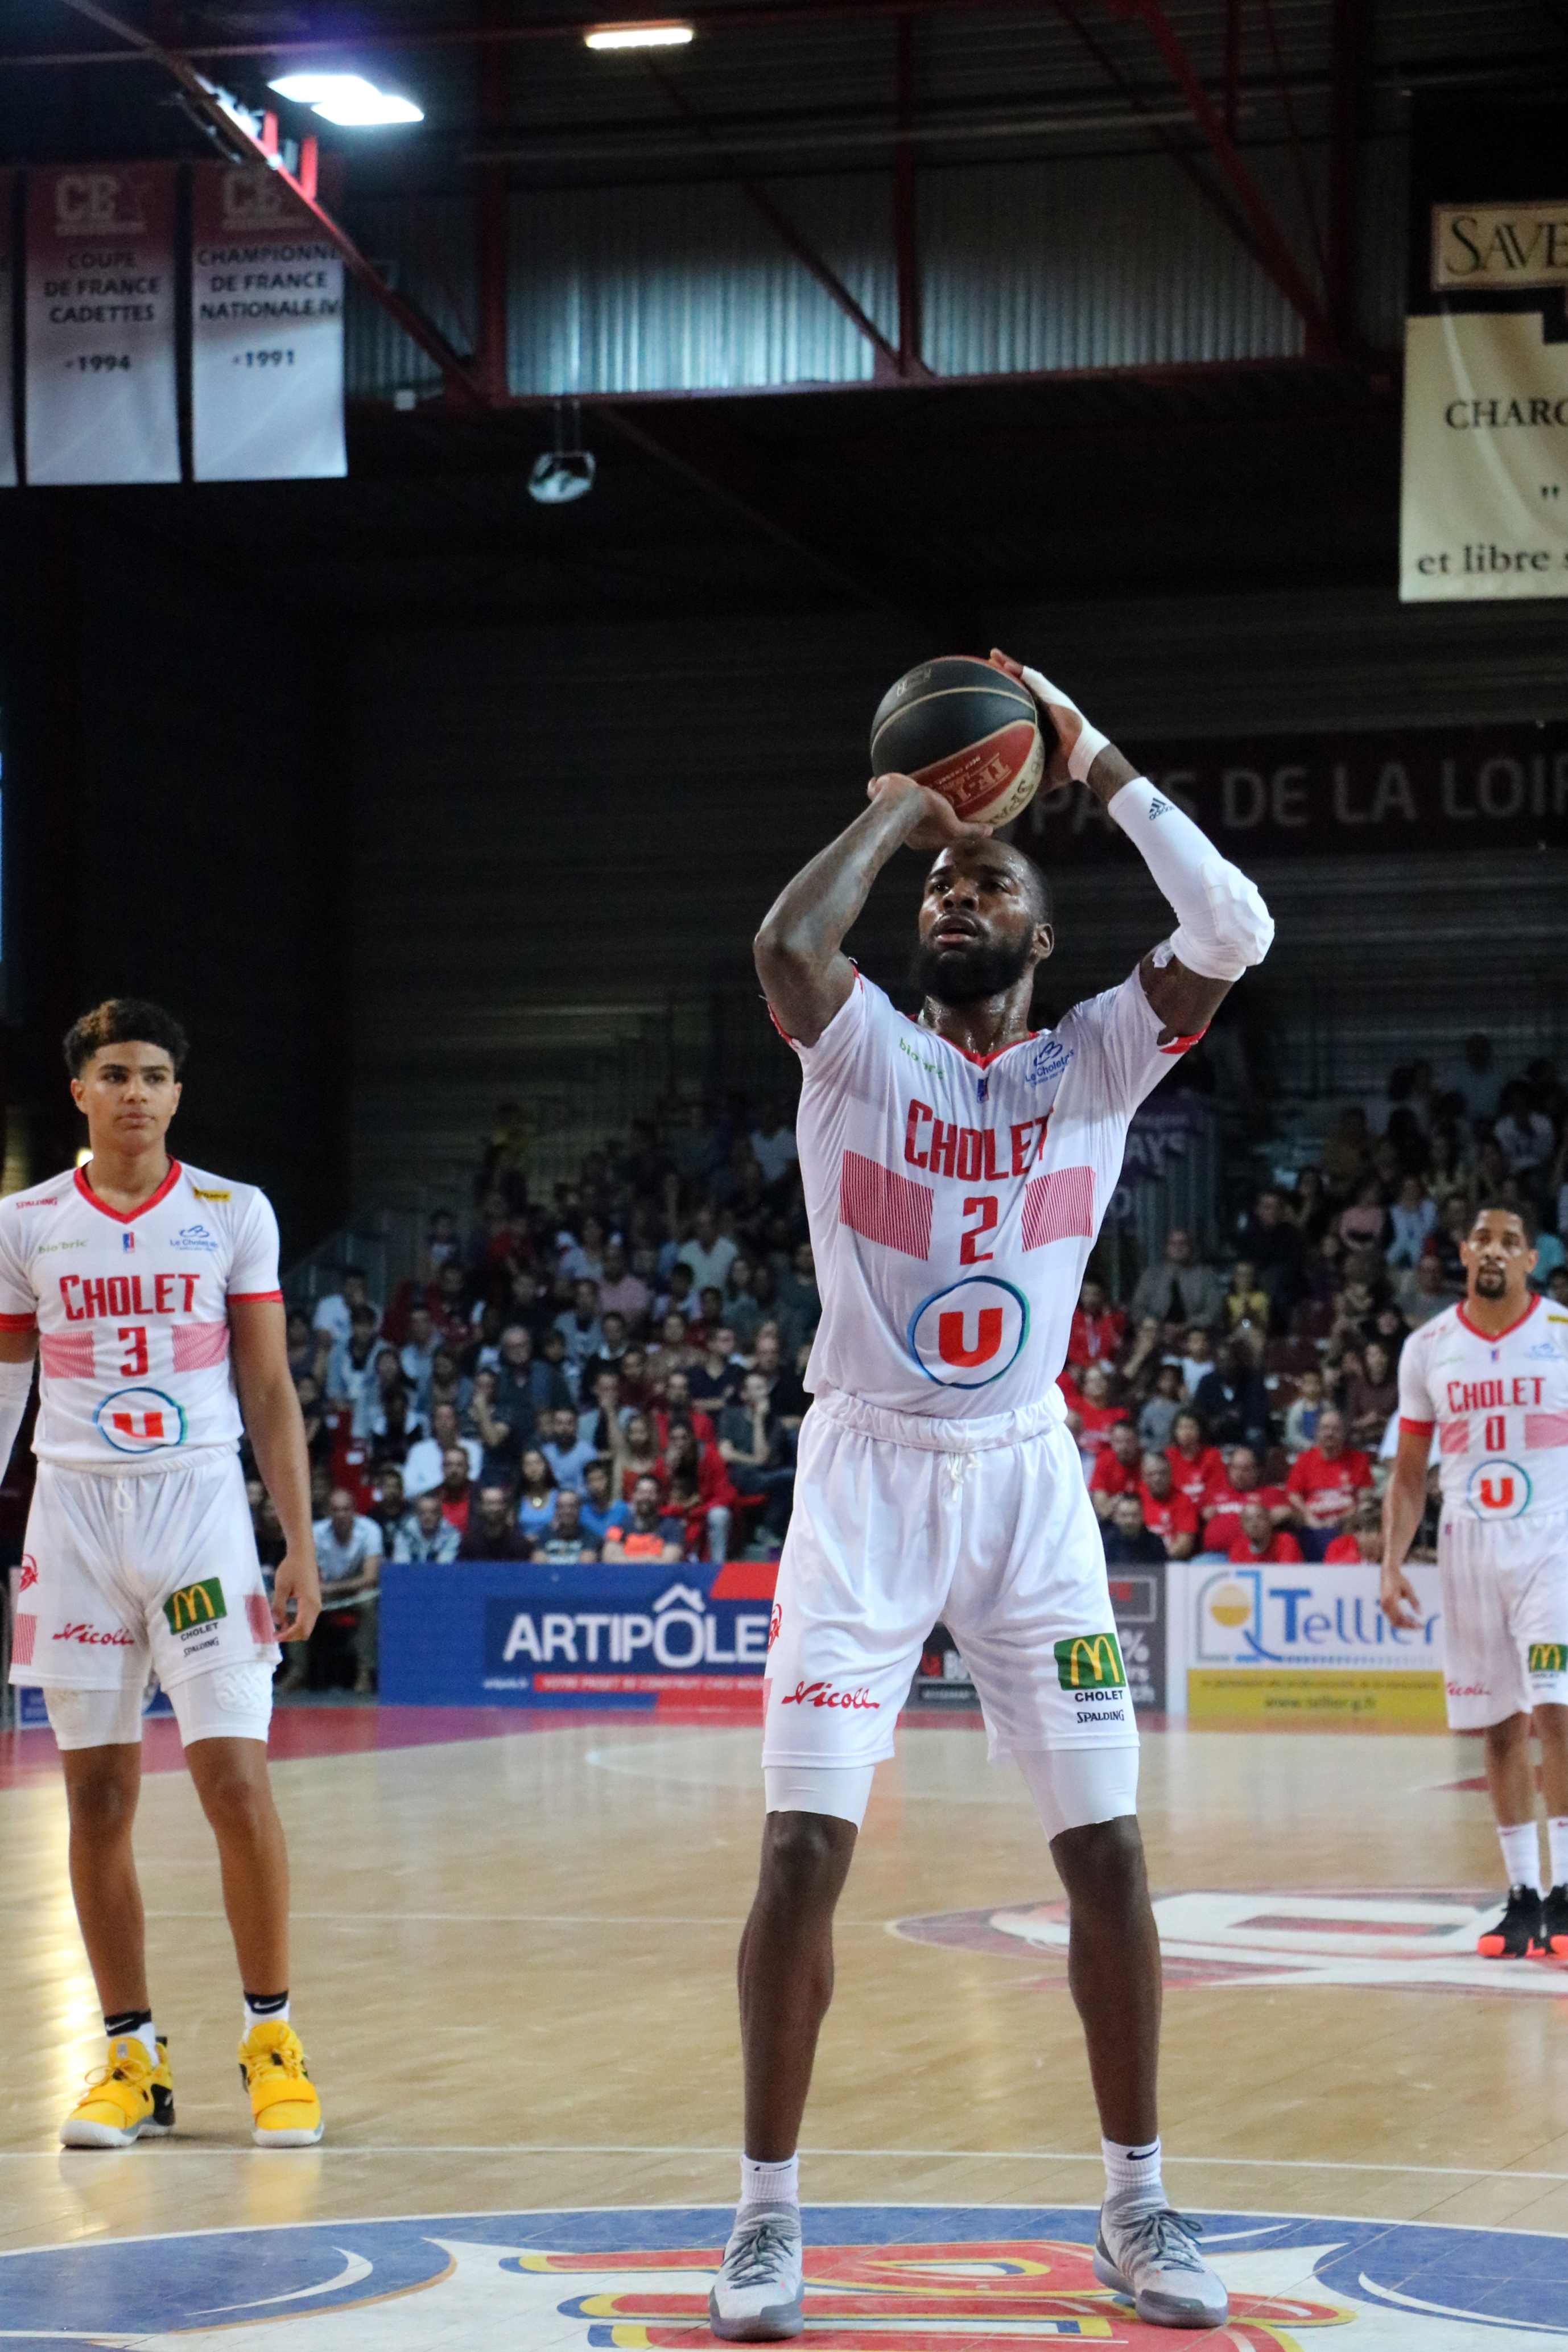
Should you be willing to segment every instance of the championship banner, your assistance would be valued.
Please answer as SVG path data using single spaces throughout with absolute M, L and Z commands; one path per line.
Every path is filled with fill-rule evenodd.
M 14 266 L 12 242 L 14 213 L 15 174 L 11 170 L 0 167 L 0 487 L 16 487 L 18 478 L 14 427 L 15 406 L 14 389 L 13 308 Z
M 199 163 L 193 170 L 192 401 L 193 474 L 199 481 L 341 477 L 347 471 L 343 421 L 344 289 L 342 258 L 273 173 L 265 168 Z
M 696 1704 L 759 1713 L 777 1563 L 571 1565 L 533 1561 L 436 1567 L 387 1563 L 380 1581 L 380 1693 L 384 1703 L 656 1710 Z
M 174 166 L 155 165 L 34 168 L 27 173 L 26 441 L 27 479 L 33 485 L 178 482 L 181 475 L 177 408 L 173 261 Z
M 1131 741 L 1124 748 L 1162 793 L 1186 810 L 1228 854 L 1239 859 L 1344 853 L 1455 851 L 1568 844 L 1568 726 L 1501 723 L 1482 726 L 1196 741 Z M 1068 783 L 1039 792 L 1019 824 L 1018 842 L 1046 867 L 1125 857 L 1125 839 L 1087 785 Z

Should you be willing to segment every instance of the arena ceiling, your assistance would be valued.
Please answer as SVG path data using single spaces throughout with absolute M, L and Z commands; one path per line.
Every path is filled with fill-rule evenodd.
M 592 14 L 501 0 L 391 0 L 356 9 L 305 0 L 12 0 L 0 30 L 0 139 L 15 163 L 213 152 L 211 110 L 191 101 L 193 72 L 259 110 L 281 68 L 331 57 L 417 99 L 425 121 L 387 138 L 325 131 L 320 201 L 345 228 L 398 203 L 465 207 L 475 264 L 447 318 L 417 312 L 428 381 L 411 408 L 378 395 L 350 399 L 349 482 L 18 494 L 77 504 L 287 605 L 361 621 L 837 606 L 894 609 L 965 642 L 996 609 L 1064 593 L 1107 598 L 1141 591 L 1393 582 L 1398 462 L 1397 338 L 1364 299 L 1369 236 L 1401 249 L 1403 189 L 1385 173 L 1376 221 L 1356 157 L 1396 146 L 1421 96 L 1537 99 L 1568 81 L 1568 0 L 739 0 L 685 11 L 697 35 L 674 67 L 588 53 L 580 37 Z M 786 388 L 584 393 L 580 425 L 599 467 L 591 496 L 555 509 L 529 499 L 528 472 L 552 432 L 549 398 L 509 388 L 506 214 L 530 192 L 635 191 L 720 184 L 789 244 L 791 182 L 883 174 L 897 213 L 899 299 L 874 330 L 864 381 Z M 920 352 L 914 177 L 999 164 L 1121 158 L 1160 166 L 1245 253 L 1294 331 L 1295 347 L 1270 356 L 936 376 Z M 798 234 L 787 255 L 848 315 L 856 299 L 822 250 Z

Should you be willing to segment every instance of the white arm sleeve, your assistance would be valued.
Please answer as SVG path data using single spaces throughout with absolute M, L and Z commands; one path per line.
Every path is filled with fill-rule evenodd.
M 32 1385 L 34 1368 L 33 1360 L 24 1361 L 0 1363 L 0 1476 L 6 1469 L 25 1414 Z
M 1207 978 L 1232 982 L 1265 957 L 1274 936 L 1274 921 L 1255 885 L 1218 852 L 1197 824 L 1144 778 L 1137 778 L 1118 790 L 1108 804 L 1109 814 L 1144 857 L 1155 882 L 1177 915 L 1178 926 L 1169 946 L 1186 969 Z

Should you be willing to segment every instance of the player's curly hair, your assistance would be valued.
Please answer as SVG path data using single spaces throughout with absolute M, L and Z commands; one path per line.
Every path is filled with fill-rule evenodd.
M 1516 1217 L 1521 1224 L 1528 1244 L 1533 1247 L 1537 1239 L 1537 1222 L 1533 1211 L 1522 1202 L 1508 1200 L 1496 1195 L 1489 1195 L 1478 1201 L 1471 1224 L 1482 1214 L 1489 1212 Z
M 63 1040 L 64 1057 L 71 1077 L 78 1078 L 99 1049 L 116 1043 L 144 1042 L 162 1047 L 170 1056 L 178 1077 L 188 1052 L 188 1039 L 182 1026 L 167 1011 L 152 1002 L 132 997 L 110 997 L 83 1014 L 72 1026 Z

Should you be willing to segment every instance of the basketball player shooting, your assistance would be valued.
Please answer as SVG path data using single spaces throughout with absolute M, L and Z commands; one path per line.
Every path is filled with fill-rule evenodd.
M 142 1907 L 131 1841 L 140 1787 L 143 1693 L 153 1670 L 172 1703 L 189 1772 L 218 1845 L 224 1897 L 246 1995 L 239 2057 L 258 2147 L 308 2147 L 322 2138 L 321 2107 L 288 2015 L 288 1861 L 268 1781 L 267 1750 L 277 1643 L 307 1639 L 320 1609 L 303 1423 L 287 1359 L 276 1217 L 263 1192 L 171 1160 L 164 1141 L 180 1100 L 184 1033 L 159 1006 L 112 998 L 76 1023 L 64 1042 L 73 1098 L 87 1119 L 91 1159 L 0 1202 L 0 1464 L 9 1459 L 28 1399 L 35 1350 L 41 1356 L 37 1484 L 29 1513 L 10 1682 L 41 1687 L 65 1771 L 72 1892 L 108 2033 L 108 2053 L 59 2131 L 68 2147 L 120 2147 L 173 2127 L 172 2073 L 149 2000 Z M 289 1549 L 267 1599 L 236 1448 L 243 1411 L 260 1472 L 275 1502 Z
M 1420 1600 L 1402 1569 L 1424 1511 L 1430 1443 L 1437 1428 L 1442 1496 L 1437 1544 L 1448 1720 L 1452 1729 L 1483 1731 L 1486 1777 L 1510 1888 L 1502 1917 L 1477 1941 L 1486 1958 L 1568 1957 L 1568 1314 L 1527 1286 L 1537 1259 L 1531 1223 L 1514 1205 L 1483 1202 L 1462 1247 L 1468 1297 L 1418 1327 L 1400 1354 L 1398 1449 L 1385 1504 L 1381 1604 L 1396 1627 L 1420 1626 Z M 1548 1820 L 1549 1885 L 1542 1896 L 1530 1735 L 1534 1718 Z
M 782 1556 L 764 1703 L 765 1825 L 758 1889 L 738 1953 L 746 2128 L 740 2208 L 709 2303 L 714 2333 L 729 2340 L 783 2339 L 804 2326 L 797 2142 L 833 1972 L 832 1925 L 879 1761 L 887 1758 L 924 1636 L 938 1618 L 954 1632 L 980 1695 L 993 1758 L 1016 1759 L 1034 1799 L 1071 1904 L 1070 1982 L 1085 2033 L 1107 2169 L 1094 2271 L 1155 2324 L 1210 2326 L 1226 2317 L 1227 2293 L 1163 2192 L 1155 2105 L 1162 1971 L 1135 1811 L 1138 1748 L 1095 1519 L 1057 1384 L 1085 1265 L 1120 1168 L 1133 1111 L 1204 1029 L 1232 982 L 1267 953 L 1274 926 L 1255 887 L 1040 673 L 994 653 L 992 662 L 1031 690 L 1057 742 L 1050 772 L 1085 782 L 1144 856 L 1179 924 L 1121 985 L 1072 1009 L 1053 1033 L 1028 1028 L 1035 972 L 1055 944 L 1045 885 L 1031 862 L 904 775 L 875 776 L 866 810 L 784 889 L 756 938 L 756 961 L 774 1017 L 804 1065 L 797 1136 L 823 1310 L 806 1379 L 815 1401 L 802 1429 L 794 1514 Z M 841 947 L 883 866 L 902 845 L 933 855 L 917 918 L 916 978 L 925 1002 L 914 1021 L 857 973 Z

